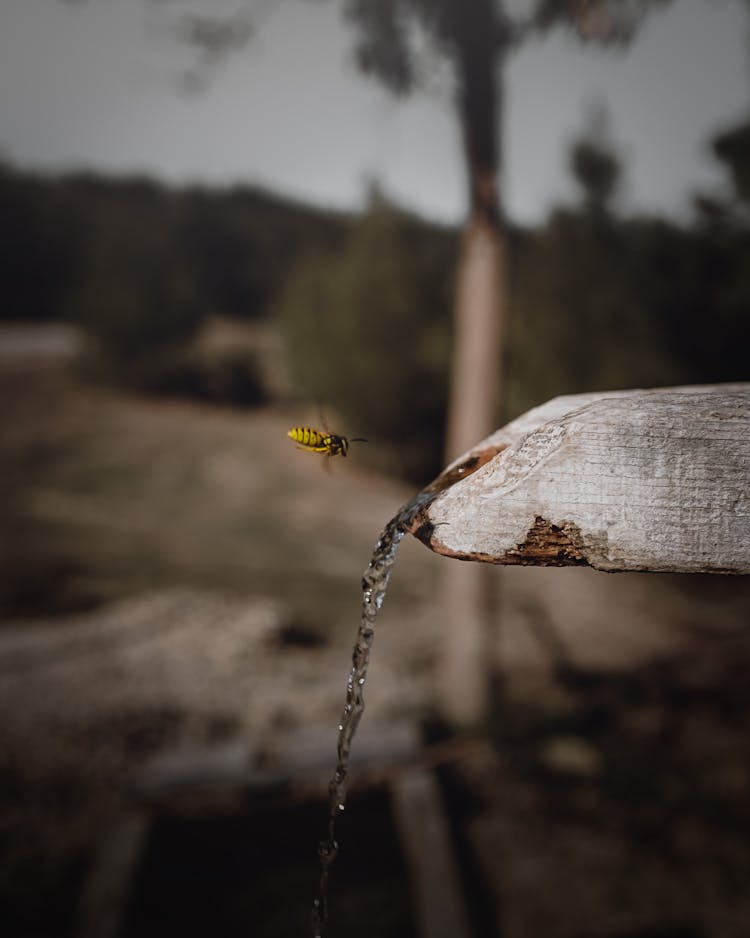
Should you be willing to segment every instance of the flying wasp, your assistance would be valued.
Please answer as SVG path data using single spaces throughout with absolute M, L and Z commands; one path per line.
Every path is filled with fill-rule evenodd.
M 317 453 L 331 457 L 339 455 L 347 457 L 350 442 L 367 442 L 366 438 L 351 438 L 308 427 L 294 427 L 287 431 L 288 436 L 298 444 L 298 449 L 308 452 Z

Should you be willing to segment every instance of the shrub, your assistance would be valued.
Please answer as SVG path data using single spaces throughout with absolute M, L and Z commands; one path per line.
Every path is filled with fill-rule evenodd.
M 121 206 L 116 213 L 97 212 L 87 232 L 87 263 L 70 300 L 70 318 L 81 324 L 92 338 L 102 368 L 109 369 L 111 379 L 117 383 L 140 386 L 146 375 L 155 370 L 166 355 L 171 355 L 190 342 L 205 314 L 200 291 L 190 268 L 184 264 L 174 232 L 169 206 L 153 200 L 148 189 L 134 191 L 129 208 Z
M 307 255 L 293 269 L 276 309 L 286 338 L 293 377 L 307 396 L 335 409 L 345 426 L 333 430 L 365 436 L 387 446 L 388 458 L 377 457 L 372 446 L 369 455 L 383 467 L 419 483 L 432 476 L 440 467 L 447 386 L 450 316 L 455 240 L 451 232 L 436 230 L 376 199 L 365 216 L 355 224 L 341 251 Z

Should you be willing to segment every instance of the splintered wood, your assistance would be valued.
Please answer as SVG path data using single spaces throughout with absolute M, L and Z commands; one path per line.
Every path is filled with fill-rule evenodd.
M 724 573 L 750 573 L 750 383 L 588 394 L 560 397 L 530 411 L 494 433 L 456 461 L 456 466 L 474 455 L 480 468 L 439 494 L 414 522 L 411 531 L 434 551 L 456 558 L 501 564 L 586 565 L 605 571 L 627 570 Z

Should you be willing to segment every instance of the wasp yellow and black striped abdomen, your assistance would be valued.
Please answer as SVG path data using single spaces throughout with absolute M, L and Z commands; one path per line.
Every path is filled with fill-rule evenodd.
M 350 441 L 347 437 L 318 430 L 310 427 L 298 426 L 290 429 L 286 434 L 298 444 L 298 448 L 311 452 L 332 456 L 340 455 L 347 457 Z M 358 441 L 367 442 L 362 438 L 354 438 Z
M 343 437 L 309 427 L 292 427 L 288 432 L 288 436 L 297 442 L 299 448 L 309 452 L 319 453 L 330 456 L 339 455 L 346 456 L 348 448 L 348 440 Z
M 308 427 L 298 426 L 290 429 L 287 435 L 302 447 L 314 451 L 327 452 L 330 434 Z

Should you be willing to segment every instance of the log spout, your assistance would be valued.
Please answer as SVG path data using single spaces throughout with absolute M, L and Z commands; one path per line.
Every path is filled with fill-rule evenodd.
M 434 551 L 454 558 L 500 564 L 587 565 L 606 572 L 627 570 L 750 574 L 750 383 L 587 394 L 559 397 L 522 415 L 471 449 L 447 468 L 475 463 L 478 468 L 442 490 L 414 521 L 410 531 Z

